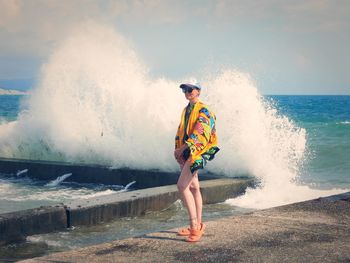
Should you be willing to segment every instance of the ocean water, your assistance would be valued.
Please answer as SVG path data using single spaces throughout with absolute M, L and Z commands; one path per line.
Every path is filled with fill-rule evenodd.
M 304 128 L 307 134 L 308 155 L 300 176 L 299 180 L 306 183 L 309 183 L 322 188 L 343 187 L 349 187 L 350 183 L 350 96 L 269 96 L 274 102 L 279 111 L 284 115 L 295 121 L 297 125 Z
M 0 96 L 0 123 L 14 121 L 17 119 L 20 109 L 20 102 L 24 95 L 2 95 L 4 96 Z
M 0 157 L 102 164 L 116 168 L 127 167 L 138 169 L 157 169 L 165 171 L 178 171 L 179 167 L 173 157 L 174 135 L 180 119 L 181 110 L 187 103 L 178 85 L 186 81 L 196 81 L 195 77 L 189 76 L 181 80 L 154 77 L 128 40 L 109 26 L 89 22 L 72 29 L 71 35 L 58 44 L 41 69 L 37 83 L 28 96 L 0 96 Z M 201 81 L 203 87 L 200 98 L 213 109 L 217 117 L 216 126 L 221 150 L 206 169 L 214 173 L 229 177 L 247 175 L 255 177 L 260 183 L 256 188 L 248 189 L 244 196 L 227 201 L 230 205 L 256 209 L 265 208 L 342 192 L 349 190 L 349 102 L 349 96 L 262 96 L 255 81 L 248 73 L 232 68 L 224 68 L 214 72 L 208 72 Z M 3 192 L 12 187 L 3 187 Z
M 46 205 L 54 205 L 60 203 L 67 203 L 74 200 L 82 200 L 92 198 L 96 198 L 100 196 L 120 193 L 123 192 L 133 190 L 132 186 L 136 181 L 131 182 L 125 186 L 121 185 L 113 185 L 67 182 L 63 181 L 72 174 L 63 175 L 51 181 L 44 181 L 31 179 L 26 176 L 26 169 L 10 177 L 7 175 L 0 175 L 0 213 L 7 213 L 22 210 L 40 207 Z

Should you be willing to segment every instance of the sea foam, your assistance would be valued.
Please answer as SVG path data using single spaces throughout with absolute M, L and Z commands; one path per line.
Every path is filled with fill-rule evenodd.
M 72 30 L 72 34 L 59 44 L 42 68 L 39 82 L 24 102 L 28 110 L 21 113 L 17 121 L 0 125 L 0 156 L 7 157 L 106 164 L 116 168 L 123 167 L 142 169 L 159 169 L 165 171 L 178 171 L 178 166 L 173 157 L 175 131 L 180 120 L 181 111 L 187 103 L 178 87 L 181 82 L 196 79 L 192 77 L 176 81 L 164 78 L 152 78 L 146 67 L 128 41 L 109 26 L 87 22 Z M 264 99 L 259 92 L 256 84 L 249 74 L 235 69 L 226 68 L 208 75 L 201 80 L 203 89 L 200 99 L 211 106 L 217 117 L 217 127 L 220 151 L 214 161 L 209 164 L 207 170 L 227 176 L 248 174 L 259 179 L 261 188 L 248 190 L 246 195 L 228 202 L 236 205 L 261 208 L 329 194 L 329 192 L 315 192 L 306 186 L 297 186 L 299 172 L 307 156 L 307 132 L 285 116 L 280 115 L 272 103 Z

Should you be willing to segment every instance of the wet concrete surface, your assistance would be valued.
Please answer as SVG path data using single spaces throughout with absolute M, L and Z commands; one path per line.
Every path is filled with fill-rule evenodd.
M 150 262 L 345 262 L 350 262 L 350 192 L 344 194 L 297 203 L 268 209 L 208 222 L 206 231 L 200 242 L 193 244 L 186 243 L 183 237 L 176 236 L 176 229 L 158 232 L 136 237 L 88 247 L 71 251 L 53 254 L 43 257 L 26 260 L 21 262 Z

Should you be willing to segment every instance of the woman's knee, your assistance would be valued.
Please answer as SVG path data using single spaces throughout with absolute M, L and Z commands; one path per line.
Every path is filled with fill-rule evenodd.
M 178 180 L 177 185 L 178 191 L 181 192 L 183 191 L 183 186 Z
M 177 187 L 179 192 L 183 192 L 187 189 L 185 188 L 189 188 L 189 184 L 187 183 L 186 185 L 186 180 L 183 180 L 186 178 L 180 177 L 177 183 Z
M 193 194 L 200 193 L 200 188 L 199 184 L 193 183 L 195 184 L 191 184 L 190 186 L 190 190 Z
M 177 187 L 179 192 L 183 192 L 187 189 L 185 188 L 188 188 L 188 185 L 185 185 L 183 182 L 179 181 L 177 183 Z
M 194 183 L 193 182 L 190 186 L 191 193 L 192 192 L 196 192 L 200 190 L 200 188 L 198 184 Z

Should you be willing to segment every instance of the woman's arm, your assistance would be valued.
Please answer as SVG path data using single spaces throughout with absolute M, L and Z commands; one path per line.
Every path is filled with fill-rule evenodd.
M 186 148 L 188 148 L 187 144 L 182 144 L 184 145 L 180 146 L 180 141 L 179 130 L 181 125 L 179 125 L 175 138 L 175 145 L 174 156 L 177 161 L 180 165 L 184 163 L 183 160 L 182 156 L 183 152 Z
M 176 149 L 175 148 L 174 155 L 175 158 L 179 164 L 182 164 L 184 161 L 182 157 L 183 151 L 187 148 L 188 148 L 187 144 L 186 143 L 184 144 L 180 147 Z

